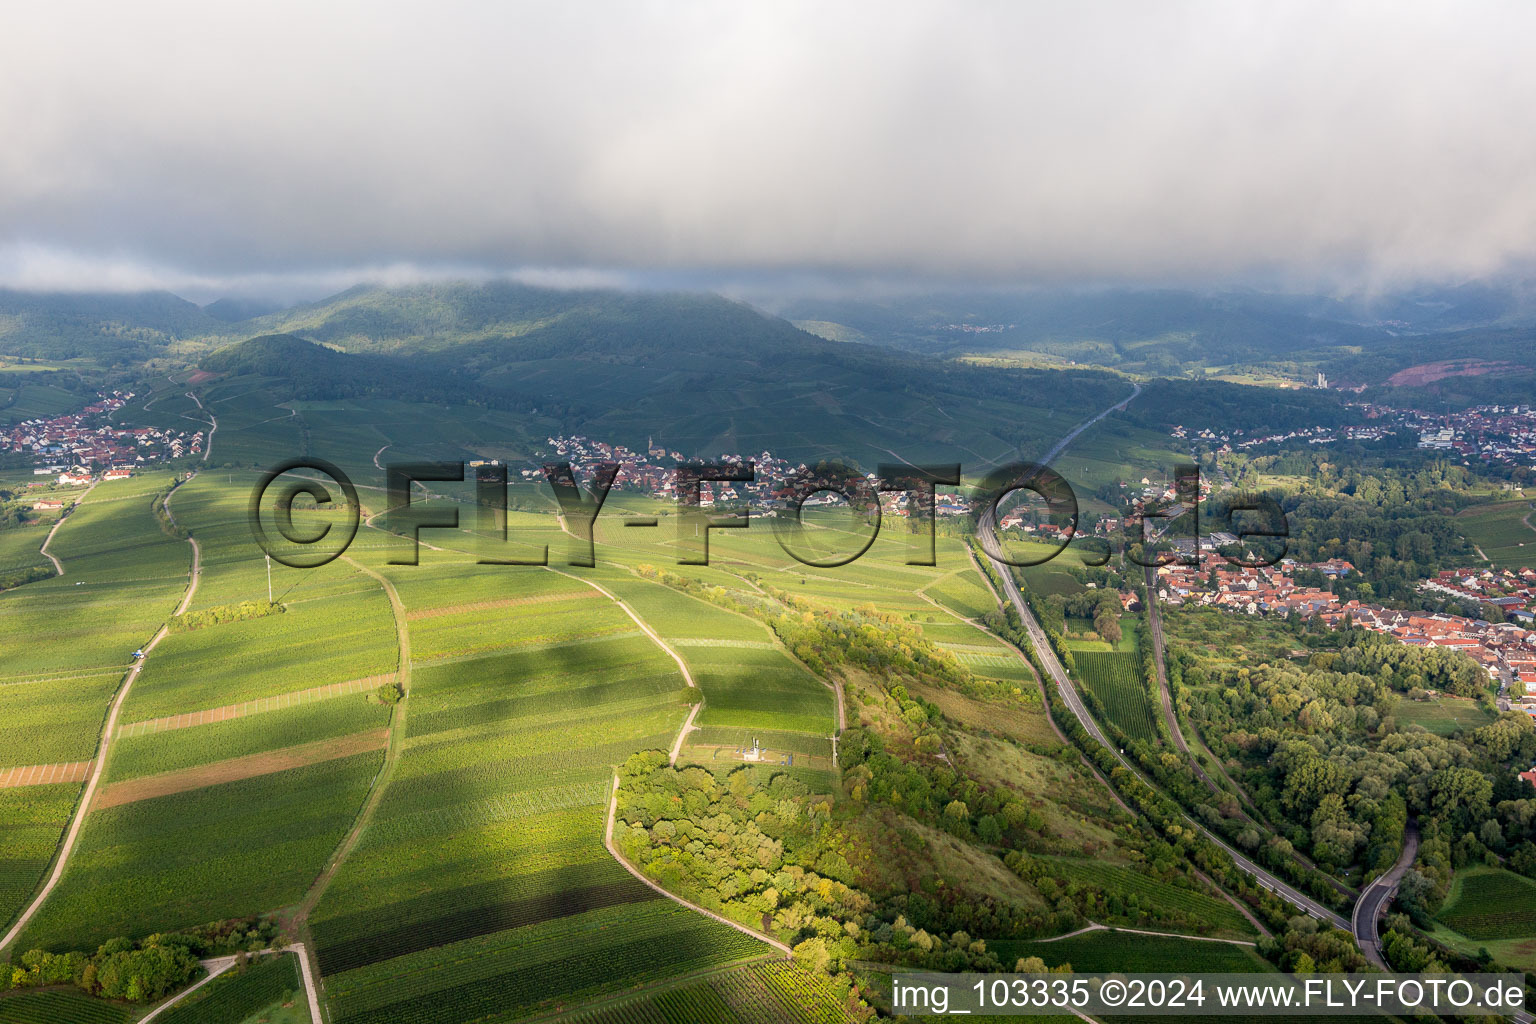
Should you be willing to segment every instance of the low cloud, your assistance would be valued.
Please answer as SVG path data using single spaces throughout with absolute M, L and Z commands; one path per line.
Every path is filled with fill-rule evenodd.
M 1356 287 L 1497 274 L 1536 256 L 1536 135 L 1527 107 L 1536 90 L 1536 63 L 1524 52 L 1536 26 L 1531 4 L 1259 3 L 572 5 L 273 2 L 251 7 L 152 1 L 14 6 L 0 22 L 0 283 L 27 287 L 138 287 L 278 293 L 367 279 L 518 273 L 553 282 L 622 283 L 647 274 L 808 274 L 1033 283 L 1261 280 Z

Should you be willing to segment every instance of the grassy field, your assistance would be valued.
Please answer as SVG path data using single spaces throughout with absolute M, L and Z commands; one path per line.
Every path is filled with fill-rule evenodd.
M 78 410 L 88 399 L 77 393 L 44 382 L 27 380 L 24 372 L 35 368 L 21 365 L 7 365 L 0 389 L 0 423 L 11 424 L 39 417 L 51 417 Z
M 913 684 L 908 687 L 913 694 L 937 705 L 945 716 L 969 728 L 983 729 L 1022 743 L 1052 746 L 1059 743 L 1044 712 L 1036 690 L 1021 690 L 1020 697 L 1011 700 L 974 698 L 949 690 Z
M 163 534 L 151 510 L 151 497 L 139 477 L 99 485 L 59 529 L 49 550 L 63 561 L 66 575 L 0 593 L 0 683 L 100 670 L 116 666 L 125 672 L 133 651 L 144 643 L 170 614 L 186 587 L 191 555 L 187 544 Z
M 1494 565 L 1504 567 L 1522 567 L 1536 565 L 1536 531 L 1527 520 L 1532 514 L 1532 504 L 1527 501 L 1502 501 L 1487 505 L 1477 505 L 1458 514 L 1457 521 L 1468 540 L 1479 548 Z
M 1129 926 L 1191 932 L 1196 934 L 1243 938 L 1254 938 L 1255 929 L 1238 909 L 1224 899 L 1205 890 L 1177 885 L 1150 877 L 1145 871 L 1098 862 L 1053 858 L 1050 862 L 1054 870 L 1071 881 L 1124 897 L 1135 896 L 1138 910 L 1126 909 Z M 1183 922 L 1172 926 L 1151 924 L 1153 920 Z
M 285 613 L 170 634 L 149 660 L 124 709 L 125 720 L 135 721 L 211 708 L 393 671 L 398 663 L 393 622 L 387 597 L 376 583 L 368 590 L 336 594 L 323 600 L 292 604 Z
M 60 529 L 50 549 L 64 560 L 66 575 L 0 594 L 0 741 L 0 767 L 84 762 L 94 757 L 109 705 L 128 668 L 132 652 L 146 642 L 169 615 L 187 585 L 188 545 L 163 533 L 151 511 L 152 483 L 137 478 L 99 485 Z M 11 921 L 31 896 L 53 855 L 83 787 L 77 782 L 0 791 L 0 920 Z
M 17 526 L 0 530 L 0 578 L 13 571 L 38 566 L 52 566 L 47 558 L 41 553 L 40 548 L 48 533 L 51 524 L 51 520 L 34 526 Z
M 597 568 L 567 568 L 568 544 L 552 515 L 513 511 L 507 547 L 475 537 L 473 508 L 462 504 L 459 530 L 423 530 L 419 566 L 390 565 L 408 542 L 365 525 L 346 558 L 314 571 L 269 567 L 280 614 L 172 633 L 153 651 L 124 703 L 121 724 L 178 719 L 119 733 L 106 760 L 107 777 L 61 883 L 21 938 L 20 947 L 85 948 L 116 934 L 145 934 L 235 916 L 305 908 L 336 1024 L 508 1021 L 590 998 L 590 1020 L 730 1020 L 750 1014 L 795 1022 L 841 1019 L 822 984 L 787 964 L 756 964 L 769 947 L 668 901 L 629 876 L 602 845 L 612 768 L 638 749 L 669 749 L 694 700 L 704 704 L 681 755 L 724 771 L 755 738 L 823 792 L 835 782 L 830 747 L 837 719 L 833 690 L 788 653 L 762 621 L 639 576 L 640 565 L 655 565 L 776 609 L 770 587 L 832 612 L 872 609 L 909 623 L 986 686 L 924 692 L 952 720 L 992 735 L 954 750 L 988 786 L 1039 783 L 1029 800 L 1048 815 L 1047 853 L 1112 846 L 1115 809 L 1081 770 L 1035 749 L 1056 746 L 1028 664 L 1011 648 L 970 623 L 998 607 L 958 539 L 939 537 L 937 566 L 907 565 L 912 539 L 892 528 L 856 564 L 815 570 L 788 556 L 767 524 L 711 534 L 711 566 L 677 566 L 686 545 L 671 507 L 631 494 L 615 495 L 597 530 Z M 151 473 L 97 488 L 61 528 L 52 547 L 67 573 L 0 596 L 0 767 L 88 759 L 131 655 L 163 622 L 188 586 L 189 545 L 161 531 L 152 504 L 169 480 Z M 171 498 L 177 522 L 199 540 L 203 559 L 194 612 L 267 598 L 268 568 L 245 520 L 255 467 L 311 449 L 352 473 L 370 513 L 382 510 L 384 476 L 373 459 L 529 458 L 545 435 L 511 414 L 376 401 L 275 402 L 268 381 L 210 381 L 199 393 L 220 424 L 209 463 Z M 0 916 L 13 914 L 33 892 L 79 795 L 78 783 L 0 791 Z M 185 1019 L 291 1024 L 270 992 L 229 996 L 293 960 L 285 956 L 210 988 Z M 378 677 L 403 681 L 409 693 L 396 711 L 368 701 L 362 688 L 288 707 L 272 698 Z M 972 856 L 1024 903 L 1039 897 L 987 855 L 933 828 L 915 832 L 956 866 Z M 205 414 L 170 381 L 125 419 L 184 427 Z M 394 729 L 398 761 L 373 750 L 287 767 L 283 757 L 383 731 Z M 476 564 L 482 554 L 528 553 L 548 544 L 553 570 Z M 39 564 L 37 529 L 0 544 L 0 563 Z M 834 547 L 856 538 L 835 515 L 812 515 L 809 529 Z M 625 1003 L 630 990 L 705 969 L 720 973 Z M 619 509 L 661 513 L 655 530 L 624 529 Z M 365 825 L 333 877 L 321 871 L 360 821 Z M 238 706 L 242 716 L 194 725 L 176 717 Z M 1083 471 L 1108 476 L 1107 449 L 1084 454 Z M 689 688 L 677 663 L 625 609 L 674 650 L 698 686 Z M 404 607 L 398 622 L 386 589 L 363 566 L 389 578 Z M 155 786 L 191 778 L 185 790 L 157 796 Z M 400 662 L 399 623 L 409 639 L 409 661 Z
M 1400 700 L 1392 714 L 1401 725 L 1415 724 L 1421 726 L 1437 735 L 1448 736 L 1460 731 L 1473 729 L 1493 721 L 1496 716 L 1482 708 L 1473 699 L 1443 696 L 1423 701 Z

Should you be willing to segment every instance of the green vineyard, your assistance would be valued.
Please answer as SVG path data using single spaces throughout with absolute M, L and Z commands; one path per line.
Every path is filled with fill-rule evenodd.
M 51 990 L 34 992 L 17 992 L 0 997 L 0 1024 L 126 1024 L 133 1016 L 122 1007 L 104 1002 L 71 990 Z
M 1126 652 L 1094 651 L 1079 651 L 1074 653 L 1078 677 L 1103 705 L 1111 722 L 1132 738 L 1155 742 L 1158 736 L 1151 705 L 1135 654 Z
M 243 969 L 235 968 L 177 1004 L 158 1019 L 165 1024 L 241 1024 L 265 1008 L 288 998 L 302 999 L 302 981 L 297 957 L 294 953 L 262 957 Z
M 570 1017 L 572 1024 L 843 1024 L 848 1018 L 843 995 L 825 979 L 782 959 L 741 966 L 709 976 L 700 982 L 669 988 L 661 992 L 623 1000 Z

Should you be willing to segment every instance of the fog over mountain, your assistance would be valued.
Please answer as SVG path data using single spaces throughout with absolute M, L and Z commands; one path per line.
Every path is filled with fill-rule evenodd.
M 1181 284 L 1247 281 L 1294 289 L 1358 291 L 1523 272 L 1536 250 L 1536 140 L 1526 107 L 1536 88 L 1536 66 L 1523 51 L 1536 26 L 1536 7 L 1511 3 L 941 5 L 904 3 L 769 6 L 455 3 L 264 4 L 235 12 L 218 5 L 150 0 L 135 5 L 10 6 L 0 22 L 0 285 L 46 289 L 167 287 L 184 294 L 320 295 L 361 279 L 399 281 L 519 270 L 558 283 L 646 283 L 647 275 L 688 274 L 724 281 L 795 272 L 835 280 Z

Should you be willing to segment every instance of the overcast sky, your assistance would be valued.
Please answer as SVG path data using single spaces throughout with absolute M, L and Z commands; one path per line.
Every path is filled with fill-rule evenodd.
M 6 4 L 0 16 L 0 283 L 31 287 L 174 287 L 185 291 L 325 289 L 359 277 L 517 269 L 550 282 L 622 279 L 631 272 L 795 273 L 1018 282 L 1217 282 L 1248 279 L 1291 285 L 1363 287 L 1494 274 L 1536 256 L 1535 4 L 1383 3 L 824 3 L 356 3 L 62 2 Z

